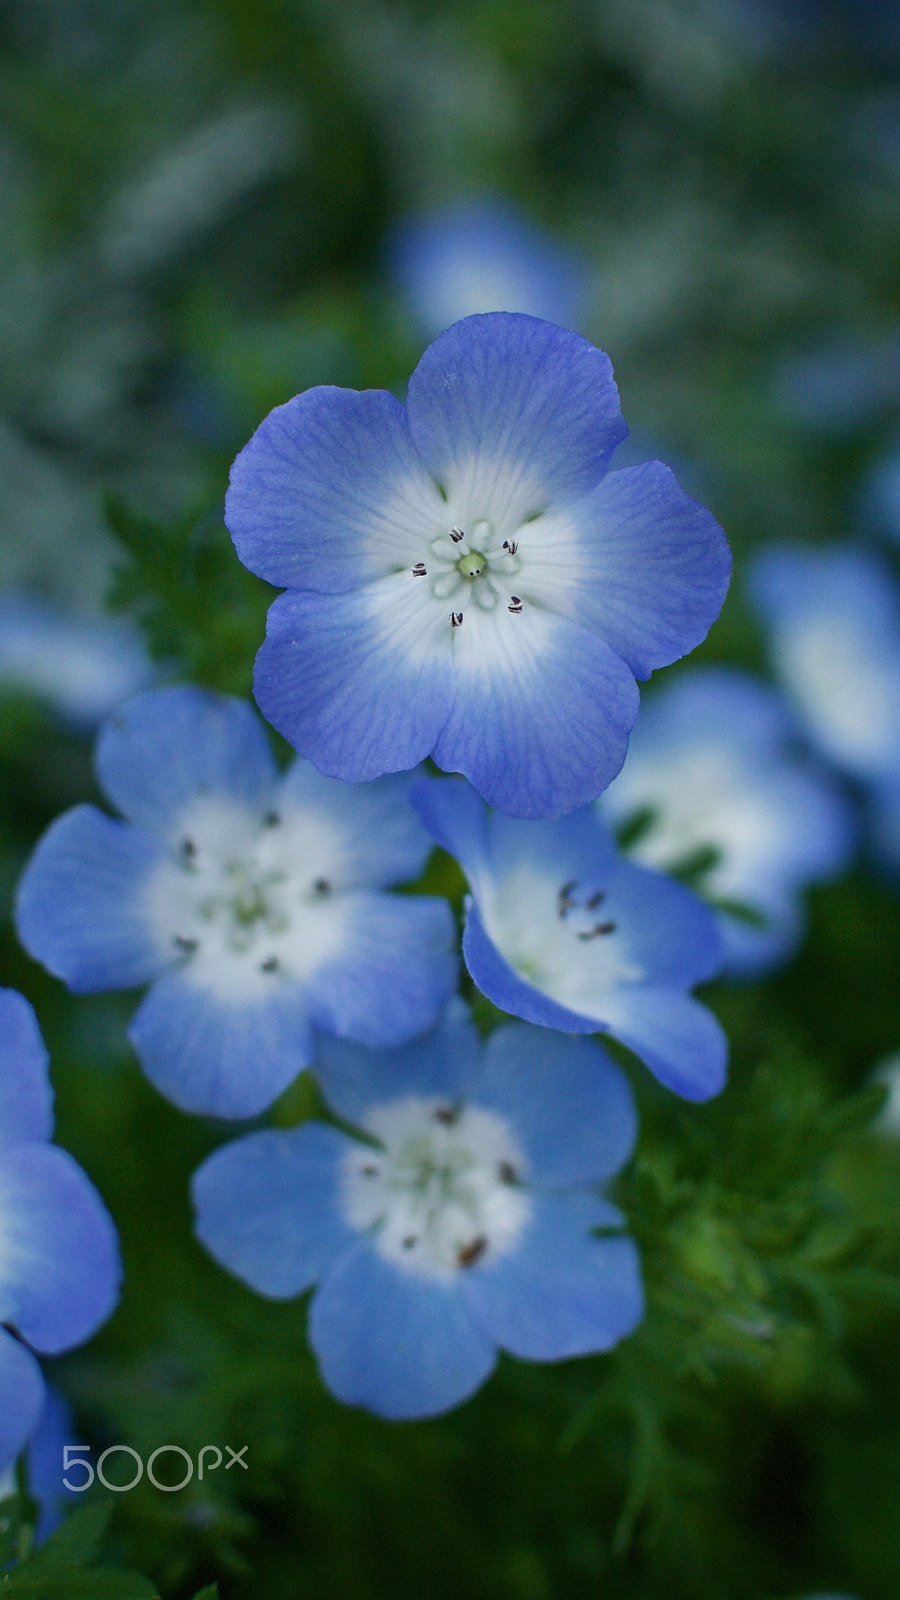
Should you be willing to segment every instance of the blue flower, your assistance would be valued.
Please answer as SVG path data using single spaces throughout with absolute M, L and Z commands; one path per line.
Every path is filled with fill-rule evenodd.
M 410 217 L 395 230 L 388 243 L 389 266 L 407 295 L 419 323 L 430 337 L 469 314 L 500 311 L 524 313 L 570 327 L 580 323 L 586 302 L 587 276 L 585 265 L 531 223 L 517 207 L 502 198 L 482 197 L 429 214 Z
M 804 763 L 788 744 L 796 730 L 789 708 L 775 688 L 734 669 L 709 667 L 687 671 L 642 708 L 622 771 L 597 804 L 610 824 L 645 823 L 629 849 L 630 856 L 649 866 L 674 872 L 695 864 L 697 887 L 716 905 L 727 970 L 733 974 L 759 973 L 785 959 L 800 940 L 804 920 L 798 892 L 805 884 L 836 873 L 847 862 L 854 836 L 853 816 L 845 797 L 824 774 Z
M 150 683 L 154 670 L 137 634 L 124 623 L 111 618 L 91 618 L 61 611 L 30 595 L 8 592 L 0 595 L 0 684 L 5 692 L 26 692 L 47 701 L 63 719 L 79 729 L 92 730 L 119 702 Z
M 71 1155 L 49 1143 L 52 1132 L 52 1097 L 47 1070 L 47 1057 L 32 1008 L 20 994 L 4 988 L 0 992 L 0 1372 L 0 1472 L 15 1459 L 37 1427 L 45 1401 L 45 1386 L 35 1354 L 56 1355 L 83 1342 L 102 1324 L 116 1304 L 120 1274 L 115 1228 L 96 1190 Z
M 273 411 L 235 461 L 225 513 L 240 557 L 253 571 L 288 590 L 270 608 L 267 640 L 257 657 L 256 696 L 266 716 L 323 772 L 354 782 L 413 767 L 428 754 L 445 770 L 462 771 L 491 803 L 516 816 L 556 816 L 595 798 L 620 768 L 639 702 L 635 681 L 699 644 L 720 609 L 731 567 L 727 543 L 712 515 L 681 491 L 668 469 L 654 461 L 607 475 L 610 457 L 626 433 L 608 358 L 577 335 L 527 316 L 498 313 L 468 318 L 447 330 L 426 351 L 409 384 L 407 410 L 387 392 L 314 388 Z
M 460 779 L 419 781 L 410 792 L 413 802 L 436 841 L 462 864 L 471 888 L 462 950 L 473 981 L 500 1008 L 534 1023 L 571 1033 L 608 1032 L 635 1052 L 662 1083 L 687 1099 L 702 1100 L 719 1092 L 725 1080 L 727 1043 L 713 1013 L 686 993 L 689 987 L 713 976 L 721 964 L 721 947 L 713 912 L 685 887 L 661 874 L 632 864 L 620 857 L 593 806 L 556 821 L 527 823 L 488 813 L 471 787 Z
M 607 1349 L 635 1327 L 644 1313 L 641 1281 L 634 1243 L 619 1234 L 624 1218 L 594 1187 L 617 1172 L 632 1151 L 637 1125 L 627 1081 L 596 1042 L 561 1038 L 517 1023 L 499 1028 L 482 1049 L 462 1002 L 454 1002 L 437 1032 L 390 1055 L 327 1041 L 315 1067 L 326 1098 L 339 1117 L 359 1128 L 366 1142 L 332 1126 L 311 1122 L 290 1130 L 256 1132 L 216 1151 L 194 1175 L 198 1236 L 217 1259 L 261 1294 L 286 1299 L 319 1284 L 310 1309 L 310 1338 L 327 1385 L 339 1399 L 394 1419 L 433 1416 L 467 1399 L 492 1372 L 499 1347 L 527 1360 L 550 1361 Z M 597 1228 L 616 1231 L 615 1236 L 594 1237 Z
M 394 1045 L 431 1026 L 455 983 L 454 927 L 449 907 L 442 899 L 384 894 L 384 886 L 416 876 L 427 858 L 430 843 L 407 802 L 408 776 L 354 789 L 324 778 L 303 761 L 278 776 L 262 723 L 247 704 L 182 685 L 145 693 L 128 702 L 102 730 L 96 757 L 100 782 L 127 822 L 114 821 L 90 805 L 79 806 L 57 819 L 42 839 L 19 887 L 18 926 L 24 946 L 73 989 L 84 992 L 153 983 L 128 1032 L 146 1072 L 162 1093 L 187 1110 L 237 1117 L 254 1115 L 268 1106 L 312 1058 L 312 1025 L 377 1046 Z

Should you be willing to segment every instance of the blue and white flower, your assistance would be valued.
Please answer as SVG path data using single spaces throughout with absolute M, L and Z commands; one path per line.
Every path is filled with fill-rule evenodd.
M 785 959 L 800 941 L 804 914 L 798 891 L 806 884 L 833 875 L 847 863 L 854 839 L 853 814 L 844 796 L 829 779 L 790 748 L 797 729 L 786 702 L 775 689 L 745 673 L 721 666 L 688 670 L 642 708 L 622 771 L 597 804 L 609 824 L 638 827 L 627 854 L 645 865 L 676 873 L 695 864 L 695 886 L 716 906 L 727 971 L 733 974 L 758 973 Z
M 666 467 L 654 461 L 607 474 L 611 455 L 626 434 L 608 357 L 575 334 L 528 316 L 499 313 L 464 319 L 428 347 L 410 381 L 406 409 L 388 392 L 313 388 L 272 412 L 235 461 L 225 513 L 240 557 L 253 571 L 289 591 L 274 602 L 256 670 L 256 696 L 265 714 L 320 771 L 352 782 L 411 768 L 429 754 L 446 771 L 462 771 L 491 803 L 516 816 L 556 816 L 596 798 L 621 766 L 638 705 L 636 682 L 699 644 L 720 609 L 731 567 L 724 534 L 709 512 L 683 493 Z
M 229 1117 L 247 1117 L 264 1110 L 312 1059 L 312 1025 L 379 1047 L 400 1043 L 431 1026 L 456 982 L 455 927 L 446 901 L 384 892 L 385 886 L 413 878 L 425 863 L 431 845 L 407 802 L 408 775 L 352 790 L 299 761 L 279 777 L 262 723 L 247 704 L 180 685 L 135 696 L 104 726 L 96 752 L 99 781 L 127 821 L 113 820 L 92 806 L 80 805 L 56 820 L 40 842 L 19 886 L 18 927 L 25 947 L 74 990 L 86 992 L 152 983 L 128 1033 L 148 1076 L 164 1094 L 185 1109 Z
M 388 265 L 407 296 L 420 327 L 432 338 L 451 324 L 472 314 L 502 311 L 523 313 L 571 328 L 581 323 L 587 300 L 587 266 L 534 225 L 514 204 L 500 197 L 481 197 L 429 214 L 413 215 L 397 227 L 388 242 Z
M 635 1052 L 662 1083 L 687 1099 L 701 1100 L 716 1094 L 725 1082 L 727 1042 L 715 1016 L 686 992 L 693 985 L 715 975 L 723 958 L 714 913 L 686 887 L 662 874 L 628 862 L 619 853 L 593 806 L 556 821 L 526 823 L 488 812 L 472 788 L 462 780 L 425 779 L 413 786 L 412 800 L 436 841 L 461 863 L 471 888 L 462 949 L 473 982 L 501 1009 L 535 1023 L 570 1033 L 608 1032 Z
M 149 685 L 155 672 L 138 635 L 123 620 L 110 618 L 91 618 L 58 610 L 35 596 L 8 591 L 0 596 L 0 691 L 25 692 L 49 703 L 60 717 L 77 728 L 92 731 L 120 701 Z
M 49 1143 L 52 1132 L 52 1096 L 47 1069 L 47 1056 L 31 1005 L 16 991 L 3 988 L 0 992 L 0 1472 L 16 1458 L 38 1426 L 47 1393 L 36 1355 L 56 1355 L 87 1340 L 110 1314 L 117 1300 L 120 1272 L 115 1228 L 95 1188 L 70 1154 Z
M 627 1081 L 598 1044 L 514 1024 L 497 1029 L 482 1048 L 462 1002 L 454 1002 L 436 1033 L 390 1054 L 325 1040 L 316 1068 L 328 1104 L 362 1136 L 320 1123 L 253 1133 L 213 1153 L 193 1178 L 198 1235 L 214 1257 L 261 1294 L 286 1299 L 318 1285 L 310 1310 L 310 1338 L 327 1385 L 338 1398 L 393 1419 L 433 1416 L 467 1399 L 491 1373 L 499 1347 L 527 1360 L 548 1362 L 607 1349 L 635 1328 L 644 1312 L 636 1247 L 621 1233 L 624 1217 L 595 1187 L 617 1173 L 632 1151 L 637 1122 Z

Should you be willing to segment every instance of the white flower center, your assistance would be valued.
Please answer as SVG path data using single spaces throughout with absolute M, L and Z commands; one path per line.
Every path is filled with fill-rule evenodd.
M 192 801 L 180 818 L 173 853 L 151 875 L 145 887 L 143 912 L 160 945 L 183 963 L 191 982 L 220 998 L 241 1001 L 266 997 L 278 982 L 306 979 L 346 943 L 351 906 L 338 888 L 344 873 L 344 853 L 337 828 L 322 814 L 290 804 L 264 814 L 227 798 L 203 796 Z
M 602 887 L 582 885 L 575 879 L 560 883 L 541 874 L 530 862 L 523 862 L 497 882 L 481 907 L 486 932 L 508 962 L 525 981 L 569 1009 L 586 1016 L 596 1015 L 602 997 L 624 984 L 642 981 L 645 971 L 631 959 L 626 931 L 619 926 Z
M 515 616 L 523 611 L 523 600 L 515 591 L 517 575 L 523 570 L 518 538 L 505 535 L 489 521 L 482 519 L 474 522 L 468 532 L 460 525 L 454 525 L 431 540 L 424 559 L 411 569 L 415 578 L 426 578 L 432 598 L 443 605 L 450 602 L 448 617 L 451 626 L 458 627 L 464 623 L 466 608 L 474 606 L 484 613 L 503 607 Z
M 476 1106 L 457 1106 L 437 1097 L 411 1096 L 374 1107 L 363 1126 L 379 1141 L 379 1148 L 355 1145 L 344 1158 L 342 1180 L 345 1214 L 352 1227 L 370 1233 L 381 1256 L 410 1274 L 444 1280 L 512 1250 L 531 1214 L 531 1203 L 521 1184 L 525 1171 L 525 1158 L 505 1118 Z

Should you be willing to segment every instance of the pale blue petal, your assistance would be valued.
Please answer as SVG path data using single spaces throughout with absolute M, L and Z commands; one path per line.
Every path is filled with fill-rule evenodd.
M 264 727 L 248 703 L 186 684 L 144 692 L 125 703 L 104 725 L 98 743 L 96 764 L 99 781 L 112 802 L 127 818 L 145 828 L 169 835 L 186 805 L 199 793 L 210 792 L 252 805 L 264 805 L 275 777 L 275 766 Z
M 454 691 L 450 624 L 410 573 L 403 573 L 345 595 L 287 593 L 274 602 L 268 613 L 267 638 L 256 657 L 255 692 L 260 708 L 277 729 L 324 773 L 354 783 L 415 767 L 431 750 L 452 706 Z
M 451 910 L 446 900 L 429 897 L 359 893 L 342 897 L 347 919 L 344 943 L 338 958 L 315 971 L 308 981 L 310 1015 L 315 1026 L 374 1047 L 399 1045 L 433 1025 L 455 986 L 457 977 L 456 932 Z
M 600 1044 L 592 1039 L 563 1036 L 547 1029 L 514 1024 L 495 1029 L 486 1044 L 484 1073 L 473 1090 L 472 1099 L 501 1113 L 510 1123 L 527 1156 L 526 1180 L 530 1184 L 562 1186 L 601 1181 L 618 1171 L 630 1156 L 637 1134 L 637 1115 L 628 1081 Z
M 184 1110 L 228 1118 L 246 1118 L 262 1113 L 310 1062 L 313 1048 L 306 992 L 289 985 L 280 991 L 281 977 L 273 974 L 273 993 L 263 1000 L 231 1003 L 206 992 L 192 982 L 186 970 L 177 969 L 163 975 L 149 991 L 130 1025 L 128 1036 L 148 1077 L 162 1094 Z
M 712 977 L 721 969 L 723 953 L 715 914 L 696 894 L 668 875 L 620 859 L 604 883 L 603 915 L 616 923 L 627 937 L 629 957 L 642 970 L 646 983 L 688 987 Z
M 463 954 L 468 971 L 478 988 L 502 1010 L 536 1024 L 568 1033 L 590 1033 L 607 1030 L 605 1022 L 596 1017 L 588 1017 L 564 1007 L 521 978 L 508 963 L 486 933 L 477 904 L 469 899 L 467 903 L 467 917 L 463 940 Z
M 216 1260 L 260 1294 L 279 1299 L 300 1295 L 319 1278 L 339 1252 L 353 1245 L 359 1235 L 342 1218 L 339 1184 L 341 1159 L 353 1142 L 334 1128 L 311 1122 L 289 1130 L 266 1130 L 250 1134 L 213 1152 L 192 1177 L 197 1236 Z
M 728 1042 L 720 1024 L 711 1011 L 690 996 L 670 989 L 635 986 L 618 990 L 603 998 L 603 1012 L 610 1032 L 637 1054 L 661 1083 L 686 1099 L 700 1101 L 717 1094 L 725 1085 Z
M 48 1144 L 22 1144 L 6 1151 L 0 1171 L 0 1238 L 4 1242 L 0 1259 L 0 1321 L 11 1324 L 32 1347 L 45 1354 L 56 1354 L 87 1339 L 109 1315 L 117 1300 L 120 1275 L 117 1239 L 113 1223 L 93 1185 L 68 1152 Z
M 46 1392 L 39 1365 L 32 1354 L 17 1340 L 0 1327 L 0 1474 L 13 1463 L 24 1447 L 37 1424 Z
M 452 998 L 436 1029 L 394 1050 L 374 1050 L 343 1040 L 323 1035 L 317 1039 L 314 1070 L 327 1103 L 340 1116 L 352 1123 L 362 1124 L 373 1106 L 412 1094 L 446 1096 L 451 1102 L 467 1094 L 481 1067 L 481 1045 L 471 1014 L 460 998 Z
M 340 852 L 344 867 L 341 881 L 333 884 L 333 888 L 378 888 L 410 880 L 421 874 L 431 850 L 431 840 L 411 804 L 409 790 L 419 771 L 388 776 L 363 784 L 348 785 L 322 775 L 310 762 L 298 760 L 291 766 L 277 790 L 274 805 L 285 799 L 326 816 L 340 828 Z
M 456 1280 L 448 1284 L 405 1274 L 380 1258 L 367 1238 L 336 1261 L 314 1297 L 310 1311 L 309 1336 L 327 1386 L 344 1403 L 361 1406 L 393 1421 L 437 1415 L 466 1400 L 488 1377 L 497 1359 L 494 1345 L 473 1320 L 456 1291 Z
M 487 1332 L 503 1348 L 526 1360 L 551 1361 L 607 1350 L 635 1328 L 645 1314 L 638 1253 L 632 1240 L 622 1237 L 596 1238 L 589 1229 L 609 1224 L 609 1207 L 588 1193 L 531 1194 L 533 1210 L 530 1222 L 513 1249 L 472 1268 L 461 1281 L 461 1297 Z
M 454 630 L 455 701 L 431 755 L 445 771 L 461 771 L 491 805 L 520 818 L 556 817 L 596 798 L 621 768 L 640 700 L 632 672 L 600 637 L 542 608 L 526 606 L 522 615 L 510 615 L 505 605 L 486 613 L 473 605 L 465 612 L 464 625 Z
M 467 781 L 460 778 L 439 779 L 425 778 L 413 784 L 410 795 L 413 804 L 436 843 L 458 861 L 472 885 L 478 885 L 490 873 L 487 814 L 483 801 Z
M 528 560 L 519 586 L 522 599 L 538 598 L 553 610 L 600 634 L 637 677 L 643 678 L 689 652 L 705 638 L 724 601 L 731 572 L 731 556 L 723 531 L 708 510 L 681 491 L 671 471 L 660 462 L 648 462 L 609 474 L 592 494 L 558 515 L 538 522 L 528 533 Z
M 12 989 L 0 989 L 0 1149 L 25 1141 L 42 1141 L 50 1138 L 53 1126 L 53 1097 L 48 1074 L 48 1057 L 33 1009 L 22 995 Z
M 16 913 L 18 935 L 28 952 L 78 993 L 139 986 L 165 967 L 171 955 L 154 937 L 139 912 L 144 883 L 162 857 L 163 843 L 141 829 L 111 819 L 90 805 L 79 805 L 56 819 L 40 840 L 19 884 Z
M 583 495 L 601 480 L 615 448 L 627 435 L 608 357 L 578 335 L 526 315 L 499 312 L 465 318 L 442 333 L 426 351 L 411 378 L 408 391 L 409 426 L 414 445 L 439 482 L 457 498 L 470 498 L 481 518 L 496 521 L 513 516 L 520 522 L 552 505 Z
M 389 392 L 317 387 L 295 397 L 269 414 L 233 464 L 225 514 L 240 559 L 252 570 L 275 585 L 327 592 L 345 592 L 421 560 L 428 541 L 445 523 L 443 498 L 411 442 L 405 410 Z
M 588 806 L 560 818 L 526 822 L 496 813 L 491 816 L 489 823 L 491 863 L 495 880 L 502 880 L 506 875 L 515 873 L 520 864 L 526 862 L 562 885 L 568 880 L 576 880 L 586 894 L 605 885 L 612 872 L 618 868 L 620 858 L 611 835 L 594 809 Z

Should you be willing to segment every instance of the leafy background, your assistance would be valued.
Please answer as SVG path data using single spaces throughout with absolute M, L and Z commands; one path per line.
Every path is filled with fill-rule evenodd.
M 720 622 L 698 655 L 764 670 L 764 645 L 744 602 L 742 570 L 756 545 L 783 536 L 824 543 L 869 534 L 865 483 L 900 431 L 900 30 L 891 4 L 692 0 L 127 0 L 6 0 L 0 20 L 0 581 L 91 611 L 110 601 L 140 622 L 172 674 L 246 694 L 270 591 L 236 564 L 220 517 L 229 461 L 268 408 L 315 382 L 402 389 L 426 341 L 386 266 L 389 233 L 402 215 L 484 192 L 505 194 L 585 261 L 590 293 L 582 330 L 611 353 L 637 450 L 666 458 L 726 527 L 735 550 L 736 578 Z M 874 1062 L 900 1047 L 900 896 L 863 852 L 852 874 L 810 896 L 810 936 L 795 962 L 765 983 L 707 991 L 733 1042 L 732 1082 L 708 1107 L 678 1105 L 636 1072 L 642 1144 L 619 1194 L 643 1249 L 650 1309 L 642 1330 L 610 1356 L 539 1368 L 508 1360 L 474 1401 L 439 1421 L 391 1426 L 331 1401 L 306 1347 L 304 1303 L 267 1304 L 218 1271 L 190 1236 L 188 1175 L 233 1128 L 178 1114 L 145 1085 L 123 1038 L 132 997 L 73 998 L 22 954 L 10 925 L 14 881 L 39 831 L 64 806 L 95 795 L 87 743 L 37 700 L 10 690 L 0 698 L 0 977 L 33 999 L 52 1052 L 60 1138 L 107 1197 L 121 1232 L 127 1277 L 120 1311 L 88 1348 L 46 1366 L 96 1454 L 109 1444 L 247 1447 L 248 1470 L 218 1471 L 169 1496 L 144 1482 L 128 1494 L 84 1497 L 115 1502 L 107 1534 L 95 1519 L 48 1568 L 13 1568 L 9 1593 L 186 1597 L 217 1581 L 221 1595 L 371 1600 L 403 1590 L 431 1597 L 785 1600 L 825 1588 L 881 1600 L 900 1594 L 900 1149 L 868 1126 L 880 1096 L 866 1086 Z M 28 1548 L 28 1507 L 9 1501 L 4 1560 Z M 302 1078 L 271 1113 L 283 1125 L 310 1113 L 313 1092 Z M 141 1570 L 151 1580 L 96 1578 L 97 1563 Z M 436 860 L 428 884 L 456 892 L 452 869 Z

